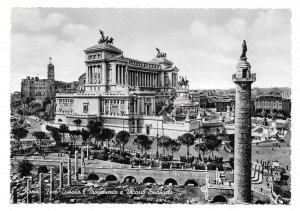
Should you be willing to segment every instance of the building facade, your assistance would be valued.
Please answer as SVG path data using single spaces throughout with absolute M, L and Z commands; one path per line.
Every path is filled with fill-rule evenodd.
M 43 101 L 47 99 L 53 99 L 57 93 L 65 92 L 69 93 L 78 91 L 77 90 L 79 85 L 79 81 L 69 82 L 55 81 L 55 67 L 52 63 L 52 59 L 50 57 L 49 63 L 47 66 L 47 79 L 41 79 L 38 77 L 32 77 L 28 76 L 26 79 L 22 79 L 21 86 L 21 95 L 23 103 L 24 101 L 27 97 L 36 98 L 34 99 L 39 100 Z
M 162 53 L 158 50 L 157 56 L 149 62 L 124 57 L 122 51 L 111 44 L 100 42 L 97 44 L 84 50 L 85 56 L 85 75 L 80 76 L 81 84 L 78 92 L 74 93 L 58 93 L 56 96 L 56 112 L 55 121 L 58 122 L 70 124 L 76 119 L 81 118 L 83 126 L 90 121 L 96 121 L 101 118 L 105 119 L 105 126 L 117 130 L 126 130 L 132 133 L 139 133 L 146 132 L 146 122 L 150 119 L 153 120 L 156 115 L 164 109 L 163 103 L 174 95 L 176 92 L 178 68 L 170 61 L 166 58 L 166 54 Z M 161 119 L 157 119 L 157 124 L 161 123 Z M 154 124 L 150 127 L 154 130 Z M 147 130 L 149 130 L 149 123 Z
M 265 95 L 255 98 L 254 106 L 255 104 L 255 109 L 262 109 L 262 111 L 270 110 L 271 114 L 275 108 L 278 111 L 283 111 L 289 115 L 290 115 L 291 109 L 291 102 L 290 98 L 284 98 L 281 96 L 268 95 Z

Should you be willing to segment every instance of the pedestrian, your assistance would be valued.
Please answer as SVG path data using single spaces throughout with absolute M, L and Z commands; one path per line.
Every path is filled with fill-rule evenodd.
M 289 170 L 289 166 L 287 164 L 287 170 Z
M 257 149 L 257 153 L 258 155 L 258 151 Z
M 261 188 L 261 192 L 263 192 L 263 188 Z
M 280 149 L 280 145 L 278 145 L 279 147 Z
M 272 151 L 274 151 L 274 147 L 272 147 Z

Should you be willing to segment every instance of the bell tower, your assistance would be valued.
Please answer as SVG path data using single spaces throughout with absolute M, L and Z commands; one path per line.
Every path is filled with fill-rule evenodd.
M 49 61 L 49 63 L 47 67 L 47 76 L 48 80 L 55 80 L 55 78 L 54 65 L 52 63 L 52 59 L 50 56 Z

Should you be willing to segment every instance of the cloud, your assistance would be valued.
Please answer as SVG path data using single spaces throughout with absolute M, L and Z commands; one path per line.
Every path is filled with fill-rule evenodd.
M 65 23 L 69 20 L 65 15 L 57 13 L 51 13 L 44 16 L 40 9 L 36 8 L 32 9 L 14 8 L 12 11 L 12 16 L 13 30 L 16 28 L 20 28 L 20 29 L 25 31 L 34 33 L 43 32 L 46 30 L 50 30 L 53 28 L 58 27 Z
M 290 11 L 286 10 L 218 10 L 214 13 L 197 15 L 199 13 L 190 14 L 189 10 L 176 12 L 169 18 L 164 10 L 144 13 L 140 10 L 104 10 L 98 13 L 96 10 L 80 9 L 80 13 L 74 9 L 38 9 L 13 9 L 12 16 L 12 66 L 11 73 L 13 90 L 19 90 L 21 79 L 28 75 L 46 77 L 46 69 L 49 55 L 53 58 L 57 79 L 67 81 L 76 80 L 85 71 L 83 50 L 88 47 L 97 43 L 99 36 L 98 28 L 103 29 L 106 34 L 115 38 L 115 46 L 123 50 L 125 56 L 146 61 L 150 61 L 156 54 L 155 47 L 159 47 L 180 70 L 179 74 L 189 76 L 191 88 L 227 88 L 235 86 L 231 80 L 231 76 L 235 71 L 235 67 L 241 53 L 242 39 L 246 40 L 248 44 L 248 50 L 247 55 L 254 71 L 258 76 L 255 86 L 283 86 L 290 83 L 291 73 L 291 37 Z M 158 17 L 164 17 L 159 19 L 159 27 L 157 21 Z

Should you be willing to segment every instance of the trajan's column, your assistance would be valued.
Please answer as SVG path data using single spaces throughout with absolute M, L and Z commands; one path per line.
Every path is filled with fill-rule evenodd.
M 235 119 L 235 131 L 234 154 L 234 202 L 239 203 L 251 203 L 251 136 L 251 85 L 256 79 L 256 74 L 251 74 L 251 65 L 247 61 L 246 52 L 248 48 L 244 39 L 242 47 L 243 47 L 242 54 L 236 68 L 237 71 L 232 77 L 233 82 L 236 84 L 236 92 Z

